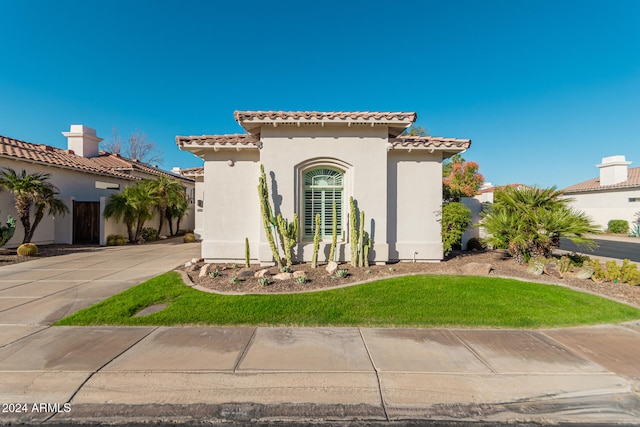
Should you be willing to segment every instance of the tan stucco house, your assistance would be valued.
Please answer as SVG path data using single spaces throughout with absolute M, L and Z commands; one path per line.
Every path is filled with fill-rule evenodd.
M 49 181 L 59 189 L 59 197 L 69 209 L 69 214 L 57 217 L 45 216 L 36 230 L 32 242 L 38 244 L 60 243 L 65 244 L 79 243 L 84 244 L 106 244 L 106 237 L 110 234 L 119 234 L 126 235 L 126 226 L 111 219 L 107 221 L 102 215 L 106 202 L 109 196 L 143 179 L 154 179 L 162 175 L 177 179 L 184 185 L 191 203 L 189 212 L 182 222 L 181 227 L 193 229 L 195 216 L 194 208 L 195 188 L 194 180 L 177 172 L 164 171 L 158 167 L 99 150 L 100 139 L 94 129 L 81 125 L 71 125 L 69 132 L 61 132 L 67 139 L 67 150 L 44 144 L 36 144 L 0 135 L 0 169 L 10 168 L 19 173 L 24 169 L 28 174 L 37 173 L 51 174 Z M 16 247 L 21 243 L 24 236 L 14 205 L 13 195 L 6 191 L 0 191 L 0 221 L 4 224 L 9 214 L 18 220 L 16 232 L 6 247 Z M 157 228 L 158 218 L 148 222 L 148 226 Z
M 181 150 L 189 151 L 204 159 L 202 218 L 202 256 L 209 262 L 227 262 L 244 260 L 246 237 L 249 241 L 252 262 L 271 264 L 273 260 L 263 227 L 257 188 L 261 165 L 265 167 L 274 214 L 280 213 L 290 220 L 295 212 L 300 218 L 298 241 L 294 251 L 298 261 L 310 261 L 313 250 L 313 223 L 316 214 L 321 214 L 322 241 L 319 260 L 326 260 L 330 244 L 333 202 L 338 206 L 338 241 L 337 258 L 342 261 L 349 261 L 349 200 L 352 196 L 366 215 L 365 229 L 374 241 L 369 262 L 382 263 L 401 260 L 439 261 L 443 254 L 438 214 L 442 201 L 442 160 L 456 153 L 465 151 L 472 142 L 467 139 L 432 137 L 400 136 L 416 119 L 416 112 L 318 112 L 236 111 L 234 117 L 246 133 L 225 135 L 177 136 L 176 141 Z
M 582 211 L 604 230 L 610 220 L 619 219 L 628 221 L 630 225 L 638 218 L 634 215 L 640 211 L 640 167 L 628 168 L 632 162 L 626 160 L 625 155 L 617 155 L 602 158 L 601 163 L 596 165 L 599 170 L 599 176 L 563 189 L 564 193 L 573 199 L 571 206 L 578 210 Z

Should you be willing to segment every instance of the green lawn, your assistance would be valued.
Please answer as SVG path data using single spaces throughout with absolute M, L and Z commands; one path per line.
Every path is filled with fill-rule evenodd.
M 536 328 L 623 322 L 640 318 L 640 310 L 623 304 L 556 286 L 536 284 L 506 279 L 481 277 L 428 275 L 400 277 L 339 289 L 301 294 L 227 296 L 200 292 L 184 285 L 178 273 L 168 272 L 59 321 L 56 325 L 247 325 L 330 326 L 375 326 Z M 167 303 L 168 307 L 161 311 L 144 317 L 131 317 L 140 309 L 157 303 Z

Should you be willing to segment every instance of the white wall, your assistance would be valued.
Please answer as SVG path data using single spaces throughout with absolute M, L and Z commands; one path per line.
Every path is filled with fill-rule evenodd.
M 583 212 L 587 215 L 597 224 L 605 230 L 609 221 L 615 219 L 627 220 L 630 225 L 636 220 L 635 213 L 640 212 L 640 201 L 630 202 L 629 198 L 640 199 L 640 189 L 620 189 L 606 191 L 578 193 L 567 194 L 567 197 L 575 199 L 570 205 L 576 209 Z

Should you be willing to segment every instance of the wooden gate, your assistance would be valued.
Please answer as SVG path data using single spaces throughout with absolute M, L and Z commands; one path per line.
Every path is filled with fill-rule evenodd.
M 73 206 L 73 244 L 99 244 L 100 210 L 100 202 L 80 202 L 74 201 Z

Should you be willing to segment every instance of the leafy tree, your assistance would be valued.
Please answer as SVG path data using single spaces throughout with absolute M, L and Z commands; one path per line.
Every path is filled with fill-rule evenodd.
M 461 197 L 473 197 L 477 192 L 484 182 L 484 177 L 478 172 L 479 166 L 476 162 L 466 161 L 459 154 L 455 154 L 447 164 L 443 166 L 443 199 L 449 201 L 459 201 Z
M 179 200 L 175 203 L 169 206 L 167 213 L 167 219 L 169 224 L 170 232 L 172 236 L 179 232 L 180 228 L 180 224 L 182 219 L 185 215 L 188 209 L 189 204 L 186 197 Z M 176 221 L 175 233 L 172 226 L 172 221 L 175 217 Z
M 17 212 L 24 229 L 24 233 L 23 243 L 30 242 L 37 227 L 44 216 L 46 209 L 50 215 L 64 215 L 69 212 L 68 207 L 59 199 L 55 197 L 59 193 L 57 188 L 49 182 L 50 174 L 42 173 L 27 174 L 25 169 L 19 174 L 14 170 L 10 168 L 4 168 L 0 175 L 0 188 L 4 189 L 12 193 L 14 197 Z M 32 225 L 31 212 L 31 207 L 35 207 L 35 212 Z
M 156 201 L 153 197 L 153 193 L 149 182 L 143 181 L 133 186 L 126 187 L 119 193 L 111 195 L 106 204 L 103 215 L 107 218 L 113 218 L 118 221 L 122 220 L 125 224 L 127 228 L 128 236 L 130 242 L 137 241 L 140 237 L 146 221 L 150 220 L 153 216 L 153 207 Z
M 119 154 L 125 157 L 147 163 L 162 163 L 162 154 L 160 150 L 153 141 L 149 139 L 144 133 L 137 130 L 131 133 L 127 140 L 123 141 L 119 135 L 117 129 L 113 127 L 112 131 L 113 137 L 112 141 L 107 141 L 103 143 L 106 151 L 115 154 Z
M 494 193 L 494 202 L 487 211 L 483 212 L 480 225 L 490 234 L 484 241 L 495 248 L 506 248 L 519 264 L 526 262 L 532 257 L 550 256 L 554 248 L 558 247 L 560 238 L 568 238 L 580 247 L 591 249 L 597 247 L 594 241 L 585 236 L 601 231 L 584 213 L 569 208 L 570 198 L 563 198 L 563 193 L 554 187 L 543 189 L 536 187 L 526 187 L 507 187 Z
M 459 244 L 464 233 L 471 223 L 471 211 L 463 203 L 457 202 L 449 202 L 444 204 L 443 204 L 440 221 L 441 223 L 441 230 L 444 254 L 446 257 L 453 249 L 454 245 Z
M 130 242 L 135 241 L 134 226 L 137 220 L 137 213 L 135 208 L 127 196 L 127 186 L 123 191 L 111 195 L 107 201 L 103 214 L 105 218 L 113 218 L 117 221 L 123 221 L 127 228 L 128 238 Z
M 428 130 L 425 128 L 421 126 L 415 125 L 413 125 L 403 131 L 401 135 L 404 136 L 429 136 Z

